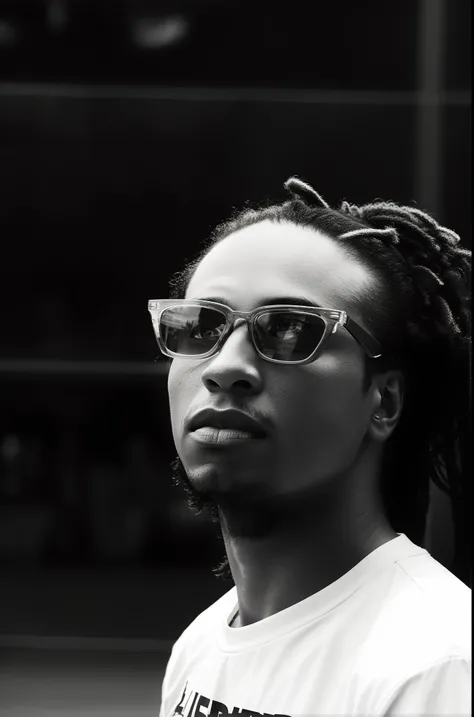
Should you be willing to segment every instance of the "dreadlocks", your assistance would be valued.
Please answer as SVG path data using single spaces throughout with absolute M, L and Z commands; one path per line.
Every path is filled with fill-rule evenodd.
M 199 255 L 170 280 L 172 298 L 182 298 L 199 263 L 215 244 L 242 228 L 267 220 L 309 227 L 326 234 L 374 271 L 379 280 L 380 295 L 362 298 L 367 324 L 382 346 L 382 358 L 367 359 L 363 390 L 368 390 L 374 372 L 397 368 L 403 371 L 406 383 L 404 406 L 399 424 L 385 446 L 380 479 L 385 512 L 395 531 L 404 533 L 414 542 L 422 546 L 425 534 L 431 481 L 451 498 L 455 529 L 455 559 L 451 568 L 465 583 L 470 583 L 471 520 L 468 512 L 472 497 L 470 461 L 470 361 L 471 327 L 470 291 L 471 251 L 461 247 L 459 236 L 419 209 L 379 200 L 359 207 L 344 200 L 339 208 L 331 208 L 313 188 L 294 176 L 284 184 L 292 198 L 281 204 L 272 204 L 255 209 L 247 207 L 216 228 Z M 194 491 L 178 458 L 172 466 L 187 490 L 190 506 L 198 511 L 207 508 L 214 520 L 218 520 L 217 507 Z M 215 573 L 229 578 L 230 570 L 226 558 Z

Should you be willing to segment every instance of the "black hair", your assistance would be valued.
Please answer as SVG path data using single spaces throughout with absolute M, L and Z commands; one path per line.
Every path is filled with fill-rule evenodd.
M 380 200 L 359 207 L 344 200 L 337 209 L 331 208 L 313 188 L 295 176 L 284 184 L 291 197 L 288 201 L 253 208 L 248 205 L 217 226 L 197 256 L 170 280 L 171 298 L 183 298 L 197 266 L 214 245 L 240 229 L 266 220 L 308 227 L 325 234 L 343 246 L 349 255 L 362 262 L 379 278 L 381 296 L 363 295 L 360 300 L 367 325 L 382 347 L 382 358 L 367 359 L 363 390 L 368 390 L 375 372 L 398 368 L 404 373 L 406 389 L 401 419 L 385 447 L 381 470 L 381 490 L 385 512 L 394 530 L 405 534 L 418 545 L 423 545 L 430 494 L 430 480 L 451 498 L 455 530 L 455 557 L 451 570 L 470 585 L 471 522 L 470 509 L 472 499 L 470 452 L 471 419 L 470 406 L 471 375 L 470 370 L 471 323 L 470 291 L 471 252 L 460 246 L 460 237 L 420 209 Z M 217 506 L 195 492 L 184 477 L 189 505 L 197 511 L 207 509 L 214 521 L 218 521 Z M 231 577 L 226 558 L 215 571 L 218 576 Z M 174 471 L 183 478 L 183 468 L 178 457 L 173 463 Z

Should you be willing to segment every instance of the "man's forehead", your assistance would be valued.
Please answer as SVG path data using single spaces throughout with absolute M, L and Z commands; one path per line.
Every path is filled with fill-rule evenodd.
M 310 228 L 290 224 L 265 221 L 234 233 L 214 246 L 198 267 L 190 283 L 186 294 L 188 298 L 204 298 L 208 296 L 227 297 L 229 302 L 234 297 L 244 299 L 254 305 L 261 305 L 266 298 L 304 296 L 317 305 L 334 306 L 335 300 L 350 305 L 355 301 L 359 303 L 360 298 L 373 288 L 375 279 L 368 268 L 353 258 L 331 238 Z

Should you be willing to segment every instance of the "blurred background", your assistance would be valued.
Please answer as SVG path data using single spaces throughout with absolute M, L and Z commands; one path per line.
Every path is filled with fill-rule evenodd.
M 471 249 L 470 0 L 381 0 L 279 3 L 260 0 L 0 0 L 0 453 L 0 715 L 158 715 L 162 675 L 173 642 L 193 617 L 231 587 L 210 572 L 224 550 L 213 525 L 189 512 L 182 491 L 172 485 L 169 463 L 175 456 L 169 420 L 165 362 L 153 362 L 158 353 L 146 300 L 168 295 L 168 277 L 192 257 L 213 226 L 246 200 L 283 199 L 282 183 L 293 173 L 312 183 L 328 202 L 366 202 L 378 197 L 416 203 L 461 235 Z M 450 502 L 434 488 L 424 546 L 449 569 L 454 556 Z

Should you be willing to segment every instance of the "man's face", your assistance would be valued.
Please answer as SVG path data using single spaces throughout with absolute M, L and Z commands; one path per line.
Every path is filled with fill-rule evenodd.
M 174 358 L 170 367 L 168 383 L 172 427 L 175 444 L 190 483 L 195 491 L 218 502 L 253 504 L 257 501 L 299 498 L 331 485 L 338 476 L 347 474 L 357 457 L 367 429 L 373 407 L 369 394 L 363 393 L 364 351 L 348 332 L 340 327 L 330 338 L 321 355 L 312 363 L 294 366 L 267 362 L 253 348 L 246 323 L 239 323 L 216 356 L 203 360 Z M 362 291 L 376 287 L 376 280 L 367 268 L 348 256 L 340 246 L 328 237 L 311 229 L 290 224 L 265 221 L 240 230 L 216 245 L 202 261 L 191 280 L 185 297 L 191 299 L 217 297 L 232 309 L 248 311 L 279 297 L 295 297 L 291 303 L 298 304 L 298 297 L 304 297 L 325 308 L 345 310 L 355 321 L 368 328 L 356 306 Z M 230 445 L 201 444 L 186 428 L 185 423 L 194 412 L 205 407 L 220 409 L 237 408 L 254 416 L 264 416 L 269 432 L 263 439 L 232 441 Z

